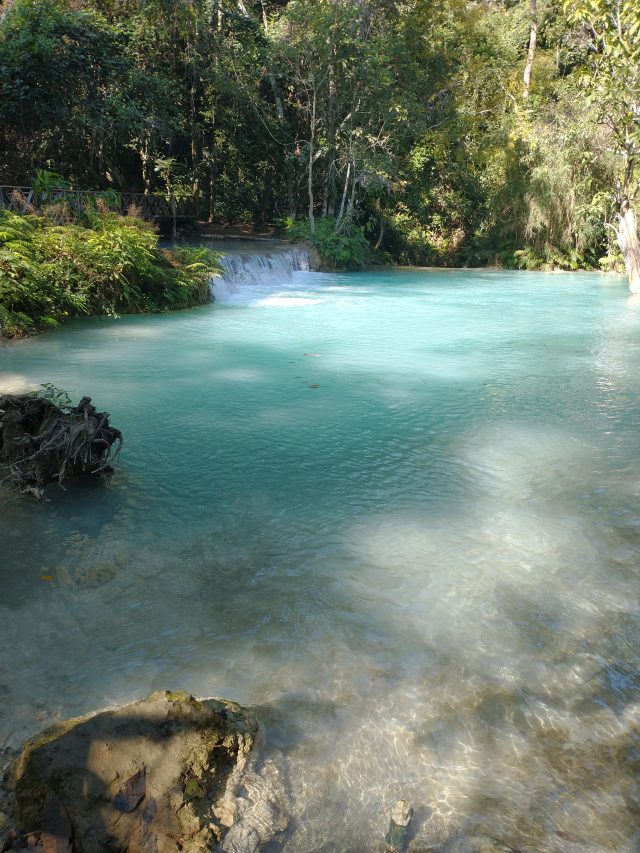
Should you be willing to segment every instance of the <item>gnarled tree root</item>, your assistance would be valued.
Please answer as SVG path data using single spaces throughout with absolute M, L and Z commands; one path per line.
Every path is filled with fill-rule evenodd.
M 56 481 L 61 484 L 68 478 L 87 473 L 105 475 L 113 473 L 113 465 L 120 451 L 123 441 L 122 433 L 109 425 L 109 413 L 96 411 L 89 397 L 83 397 L 77 407 L 62 409 L 51 400 L 34 394 L 11 395 L 0 395 L 0 483 L 15 483 L 25 492 L 42 497 L 45 484 Z

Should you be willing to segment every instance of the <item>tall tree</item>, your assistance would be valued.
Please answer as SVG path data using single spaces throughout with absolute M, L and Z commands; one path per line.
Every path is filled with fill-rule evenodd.
M 523 78 L 524 89 L 523 93 L 526 100 L 529 96 L 533 66 L 537 44 L 538 28 L 538 17 L 537 0 L 530 0 L 530 35 L 526 63 Z
M 82 181 L 103 182 L 124 127 L 118 106 L 119 92 L 126 88 L 129 64 L 124 55 L 122 39 L 96 11 L 73 10 L 63 0 L 20 0 L 7 9 L 0 22 L 0 169 L 11 182 L 28 180 L 38 167 L 53 166 L 67 177 Z
M 619 159 L 619 168 L 613 195 L 617 220 L 617 240 L 624 259 L 631 293 L 640 294 L 640 242 L 634 206 L 640 196 L 640 177 L 638 173 L 640 154 L 640 4 L 635 0 L 566 0 L 565 7 L 572 21 L 581 26 L 588 54 L 585 60 L 585 69 L 582 77 L 587 99 L 597 108 L 599 119 L 608 130 L 610 144 Z

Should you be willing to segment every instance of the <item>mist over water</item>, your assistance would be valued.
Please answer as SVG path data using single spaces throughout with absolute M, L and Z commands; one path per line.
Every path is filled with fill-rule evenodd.
M 290 271 L 253 277 L 214 284 L 216 304 L 174 314 L 74 322 L 55 334 L 0 348 L 1 387 L 51 382 L 108 410 L 127 438 L 117 475 L 108 485 L 75 485 L 42 506 L 13 495 L 0 497 L 0 751 L 58 719 L 135 699 L 158 689 L 184 689 L 198 696 L 219 695 L 258 706 L 266 744 L 285 777 L 291 824 L 279 849 L 291 853 L 382 851 L 391 807 L 401 797 L 415 806 L 413 851 L 469 837 L 488 837 L 524 851 L 635 851 L 639 844 L 640 608 L 640 303 L 628 297 L 623 280 L 592 275 L 402 270 L 339 276 Z

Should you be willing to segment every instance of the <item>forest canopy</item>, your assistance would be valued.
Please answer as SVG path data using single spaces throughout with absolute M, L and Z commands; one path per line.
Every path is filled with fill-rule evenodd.
M 637 235 L 634 213 L 639 188 L 635 165 L 640 136 L 640 14 L 633 0 L 483 0 L 404 0 L 60 0 L 6 0 L 0 23 L 0 183 L 31 185 L 38 170 L 46 169 L 83 188 L 170 193 L 197 200 L 202 218 L 217 222 L 289 223 L 313 240 L 317 232 L 365 237 L 375 257 L 413 264 L 476 265 L 609 269 L 621 264 L 621 223 L 626 222 L 632 255 Z

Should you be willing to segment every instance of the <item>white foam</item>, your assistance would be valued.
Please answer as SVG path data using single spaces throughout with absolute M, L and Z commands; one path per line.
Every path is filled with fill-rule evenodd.
M 302 304 L 306 297 L 305 293 L 292 292 L 290 288 L 295 284 L 299 273 L 309 273 L 309 254 L 305 249 L 292 247 L 255 254 L 230 253 L 222 256 L 221 261 L 223 272 L 222 277 L 211 279 L 212 300 L 224 304 L 266 304 L 282 306 Z

